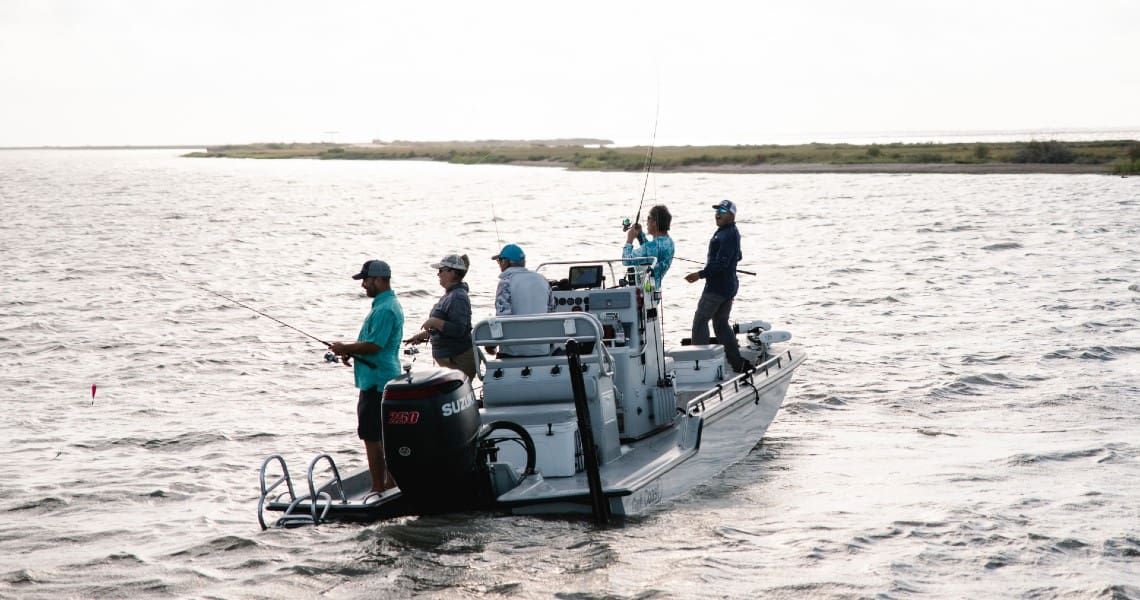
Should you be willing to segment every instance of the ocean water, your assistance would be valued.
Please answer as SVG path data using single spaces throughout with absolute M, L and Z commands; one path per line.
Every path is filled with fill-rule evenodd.
M 655 175 L 646 202 L 670 206 L 678 257 L 700 260 L 714 227 L 709 205 L 725 197 L 739 202 L 745 261 L 735 317 L 769 319 L 809 352 L 767 437 L 741 462 L 680 498 L 613 527 L 597 528 L 587 520 L 467 514 L 261 532 L 256 521 L 257 469 L 264 456 L 280 451 L 297 473 L 317 451 L 331 452 L 346 471 L 362 466 L 350 370 L 322 362 L 323 346 L 194 286 L 206 286 L 327 340 L 353 338 L 369 303 L 351 276 L 368 257 L 389 260 L 411 335 L 441 292 L 429 264 L 451 250 L 468 253 L 475 316 L 489 316 L 496 274 L 491 257 L 503 241 L 522 244 L 532 261 L 615 257 L 621 249 L 620 218 L 635 216 L 643 181 L 637 174 L 405 162 L 261 161 L 180 158 L 174 151 L 4 151 L 0 161 L 0 598 L 112 597 L 453 597 L 592 598 L 917 597 L 1140 598 L 1140 178 L 1034 175 Z M 666 329 L 674 341 L 684 336 L 700 288 L 681 279 L 694 266 L 678 260 L 664 282 Z

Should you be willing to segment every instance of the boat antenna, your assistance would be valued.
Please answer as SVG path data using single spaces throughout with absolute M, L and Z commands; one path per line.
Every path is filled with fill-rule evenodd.
M 223 299 L 273 321 L 283 326 L 293 330 L 309 338 L 322 344 L 327 348 L 331 347 L 331 343 L 316 337 L 298 328 L 275 317 L 232 298 L 195 283 L 178 278 L 168 274 L 163 273 L 162 276 L 178 281 Z M 350 355 L 363 364 L 375 368 L 375 364 L 368 360 L 356 355 Z
M 660 102 L 660 85 L 658 81 L 658 90 L 656 102 L 654 124 L 651 143 L 647 152 L 645 163 L 645 178 L 637 212 L 633 224 L 640 224 L 640 217 L 646 193 L 652 167 L 655 148 L 655 141 L 658 127 Z M 623 223 L 623 231 L 628 231 L 631 225 L 630 223 Z

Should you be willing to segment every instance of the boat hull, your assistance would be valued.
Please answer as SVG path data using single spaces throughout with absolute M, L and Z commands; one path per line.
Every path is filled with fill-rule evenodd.
M 768 376 L 743 376 L 725 383 L 723 400 L 708 403 L 699 413 L 679 416 L 674 426 L 602 468 L 602 483 L 613 514 L 628 516 L 640 514 L 656 504 L 679 496 L 712 478 L 747 455 L 762 439 L 782 404 L 795 370 L 804 359 L 802 352 L 793 352 L 778 368 L 770 370 Z M 528 488 L 521 486 L 498 499 L 515 514 L 544 514 L 591 513 L 589 494 L 584 473 L 561 481 L 548 479 L 545 484 Z M 655 460 L 638 460 L 634 453 L 659 457 Z M 741 382 L 735 390 L 733 382 Z
M 684 494 L 740 461 L 759 443 L 778 412 L 796 369 L 806 357 L 802 351 L 793 349 L 751 371 L 709 389 L 678 390 L 684 406 L 670 425 L 650 436 L 623 445 L 621 456 L 600 467 L 603 492 L 614 516 L 640 515 L 655 505 Z M 411 502 L 396 488 L 378 496 L 369 493 L 370 481 L 368 470 L 361 470 L 339 483 L 328 481 L 305 497 L 290 503 L 279 498 L 265 503 L 264 509 L 299 516 L 292 521 L 281 521 L 284 525 L 331 520 L 366 522 L 429 512 Z M 530 515 L 590 514 L 592 509 L 587 477 L 584 472 L 568 477 L 543 478 L 541 474 L 527 475 L 518 485 L 498 496 L 491 509 L 511 514 Z M 322 498 L 313 504 L 310 497 Z

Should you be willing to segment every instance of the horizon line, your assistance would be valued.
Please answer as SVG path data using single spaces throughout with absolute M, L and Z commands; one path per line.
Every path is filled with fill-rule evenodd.
M 924 136 L 942 136 L 958 138 L 966 136 L 1009 136 L 1023 134 L 1029 137 L 1024 140 L 1003 140 L 1004 142 L 1036 141 L 1035 136 L 1056 134 L 1135 133 L 1140 139 L 1140 125 L 1130 126 L 1085 128 L 1081 127 L 1067 127 L 1044 129 L 1012 129 L 889 131 L 778 133 L 769 134 L 765 137 L 778 139 L 794 138 L 806 140 L 816 137 L 825 139 L 795 142 L 781 141 L 711 142 L 672 144 L 658 144 L 663 147 L 671 145 L 704 147 L 725 146 L 800 145 L 814 143 L 866 145 L 876 144 L 907 143 L 900 139 L 896 142 L 880 142 L 826 141 L 827 138 L 847 140 L 896 137 L 901 138 L 920 138 Z M 274 141 L 213 143 L 209 144 L 167 143 L 123 144 L 53 144 L 0 146 L 0 150 L 102 150 L 195 149 L 222 146 L 245 146 L 276 143 L 295 144 L 367 145 L 401 142 L 422 143 L 462 143 L 547 142 L 563 140 L 591 140 L 608 141 L 611 147 L 633 147 L 645 145 L 640 143 L 629 144 L 591 136 L 561 136 L 541 138 L 423 139 L 419 140 L 403 139 L 382 140 L 377 138 L 367 141 L 294 141 L 288 142 Z M 1092 141 L 1114 141 L 1106 137 Z M 979 143 L 986 143 L 981 139 L 973 141 Z

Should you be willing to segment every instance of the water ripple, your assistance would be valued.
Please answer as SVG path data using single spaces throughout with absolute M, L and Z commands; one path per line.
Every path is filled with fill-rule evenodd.
M 168 151 L 0 152 L 0 226 L 6 282 L 0 297 L 0 425 L 7 434 L 0 455 L 0 510 L 13 522 L 0 529 L 0 597 L 487 597 L 647 598 L 652 597 L 1135 597 L 1135 498 L 1140 496 L 1140 383 L 1140 292 L 1134 180 L 1093 176 L 972 176 L 655 174 L 679 257 L 702 259 L 713 227 L 706 198 L 737 200 L 744 262 L 734 317 L 767 319 L 790 331 L 809 354 L 764 442 L 720 476 L 638 518 L 610 528 L 594 528 L 587 519 L 543 519 L 471 514 L 259 532 L 254 518 L 257 466 L 267 453 L 284 452 L 292 465 L 328 450 L 346 472 L 363 466 L 350 370 L 322 363 L 322 345 L 164 274 L 237 298 L 323 339 L 354 339 L 369 302 L 350 275 L 370 257 L 389 260 L 410 336 L 441 294 L 431 263 L 453 249 L 477 258 L 468 276 L 475 318 L 490 316 L 499 272 L 489 259 L 506 239 L 523 246 L 533 264 L 616 255 L 625 236 L 614 229 L 642 182 L 629 174 L 386 161 L 194 161 Z M 701 286 L 683 282 L 687 269 L 676 265 L 665 279 L 662 317 L 670 345 L 687 335 Z
M 1121 354 L 1130 354 L 1140 352 L 1140 346 L 1090 346 L 1090 347 L 1056 350 L 1045 355 L 1045 359 L 1067 359 L 1090 360 L 1109 361 L 1117 359 Z
M 1018 454 L 1011 457 L 1007 460 L 1008 464 L 1015 466 L 1033 465 L 1045 462 L 1062 462 L 1090 458 L 1102 455 L 1108 450 L 1103 447 L 1069 451 L 1060 451 L 1036 454 L 1026 453 Z
M 997 251 L 1015 249 L 1024 247 L 1019 243 L 1015 242 L 1005 242 L 1003 243 L 998 243 L 985 246 L 981 249 L 989 251 Z

